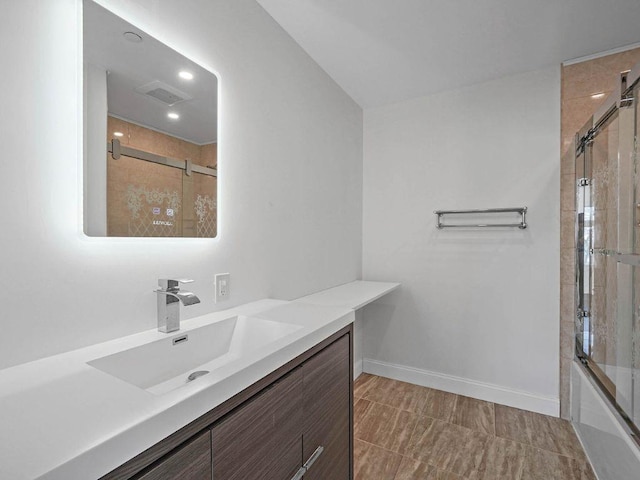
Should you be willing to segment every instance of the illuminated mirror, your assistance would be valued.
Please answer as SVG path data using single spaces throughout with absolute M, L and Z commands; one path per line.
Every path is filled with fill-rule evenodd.
M 218 82 L 215 75 L 92 1 L 84 0 L 84 232 L 91 236 L 128 237 L 215 237 L 217 233 L 217 102 Z

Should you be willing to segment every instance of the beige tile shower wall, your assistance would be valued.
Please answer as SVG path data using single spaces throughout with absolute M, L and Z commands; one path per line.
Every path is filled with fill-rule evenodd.
M 200 165 L 207 166 L 217 169 L 217 143 L 212 143 L 210 144 L 202 145 L 200 148 L 201 161 Z
M 561 181 L 561 231 L 560 246 L 561 250 L 560 265 L 560 314 L 561 318 L 560 339 L 560 394 L 561 414 L 562 418 L 569 418 L 569 381 L 571 363 L 574 353 L 575 263 L 575 160 L 573 150 L 574 135 L 589 119 L 616 86 L 620 73 L 627 70 L 640 61 L 640 48 L 562 67 L 562 91 L 561 136 L 562 140 Z M 603 93 L 603 97 L 591 98 L 596 93 Z
M 573 141 L 575 133 L 579 130 L 614 89 L 619 79 L 619 73 L 628 70 L 640 61 L 640 47 L 627 51 L 602 57 L 592 60 L 571 65 L 563 66 L 562 71 L 562 153 L 566 152 Z M 602 97 L 595 99 L 590 96 L 599 93 L 605 93 Z
M 152 231 L 147 231 L 145 236 L 201 236 L 203 230 L 205 236 L 216 236 L 217 232 L 216 214 L 206 229 L 199 229 L 193 206 L 195 200 L 199 195 L 215 202 L 217 198 L 217 178 L 197 174 L 184 178 L 181 170 L 166 167 L 125 157 L 115 161 L 108 155 L 107 186 L 107 232 L 108 236 L 136 236 L 129 228 L 130 213 L 125 196 L 130 179 L 135 179 L 136 185 L 151 189 L 157 188 L 162 191 L 178 192 L 183 199 L 182 206 L 175 217 L 175 228 L 159 227 Z M 122 145 L 159 155 L 179 159 L 191 159 L 194 164 L 213 167 L 217 167 L 217 144 L 198 145 L 113 117 L 109 116 L 107 126 L 107 140 L 114 138 L 114 132 L 120 132 L 124 135 L 118 138 Z
M 193 198 L 197 199 L 199 195 L 206 199 L 211 196 L 215 204 L 215 211 L 209 224 L 197 224 L 195 228 L 195 236 L 217 236 L 217 177 L 213 177 L 202 175 L 193 175 L 193 182 L 194 194 Z M 211 167 L 217 169 L 217 143 L 213 143 L 201 146 L 200 155 L 200 165 Z

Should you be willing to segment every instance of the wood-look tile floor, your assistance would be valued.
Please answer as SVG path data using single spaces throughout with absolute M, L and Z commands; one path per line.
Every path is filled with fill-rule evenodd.
M 569 422 L 560 419 L 371 375 L 363 374 L 356 381 L 354 387 L 354 458 L 356 480 L 596 480 L 579 442 Z

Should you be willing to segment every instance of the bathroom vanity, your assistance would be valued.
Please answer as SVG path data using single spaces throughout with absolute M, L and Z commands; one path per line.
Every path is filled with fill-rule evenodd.
M 267 376 L 102 478 L 101 480 L 129 479 L 154 480 L 203 480 L 212 478 L 230 480 L 287 479 L 325 479 L 346 480 L 352 478 L 352 363 L 351 352 L 353 328 L 349 325 Z
M 397 288 L 399 284 L 357 281 L 292 301 L 266 299 L 183 321 L 179 331 L 168 334 L 151 330 L 20 365 L 0 371 L 0 478 L 15 480 L 134 480 L 265 479 L 346 480 L 352 478 L 352 399 L 354 310 Z

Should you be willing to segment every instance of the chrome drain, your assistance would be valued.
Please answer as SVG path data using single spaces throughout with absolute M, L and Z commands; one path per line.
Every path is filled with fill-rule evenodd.
M 197 371 L 190 374 L 187 379 L 187 382 L 190 382 L 196 379 L 209 373 L 211 372 L 204 370 L 201 371 Z

